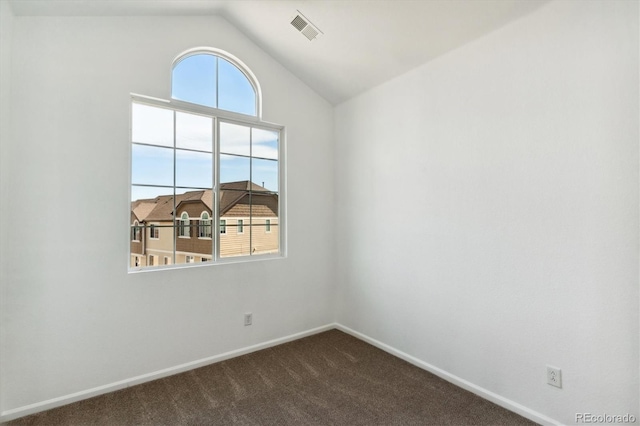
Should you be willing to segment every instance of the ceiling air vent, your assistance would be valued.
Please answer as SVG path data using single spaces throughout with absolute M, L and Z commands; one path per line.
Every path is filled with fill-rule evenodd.
M 297 12 L 296 16 L 292 19 L 291 24 L 294 27 L 305 36 L 308 40 L 312 41 L 319 36 L 323 34 L 320 30 L 298 11 Z

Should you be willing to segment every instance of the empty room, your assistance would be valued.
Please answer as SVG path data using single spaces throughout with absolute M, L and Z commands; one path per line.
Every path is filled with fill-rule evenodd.
M 21 424 L 378 424 L 640 424 L 640 135 L 639 2 L 635 0 L 286 0 L 0 0 L 0 421 Z

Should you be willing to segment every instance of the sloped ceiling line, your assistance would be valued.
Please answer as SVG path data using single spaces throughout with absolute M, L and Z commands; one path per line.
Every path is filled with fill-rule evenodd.
M 16 16 L 67 16 L 220 15 L 244 33 L 255 43 L 333 105 L 338 104 L 522 17 L 545 5 L 549 0 L 376 0 L 369 1 L 351 0 L 322 1 L 318 0 L 169 0 L 159 1 L 137 0 L 47 0 L 9 0 L 13 11 Z M 290 24 L 299 9 L 310 21 L 322 28 L 323 36 L 310 43 Z

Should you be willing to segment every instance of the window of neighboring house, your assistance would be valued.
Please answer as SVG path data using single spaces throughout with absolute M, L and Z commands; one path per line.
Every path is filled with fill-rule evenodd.
M 140 266 L 140 258 L 139 256 L 135 256 L 134 262 L 134 266 L 136 267 Z
M 183 212 L 181 216 L 178 232 L 179 237 L 188 238 L 190 237 L 190 220 L 188 214 L 189 213 Z
M 202 212 L 200 217 L 199 230 L 199 238 L 212 238 L 212 226 L 210 218 L 208 212 Z
M 164 258 L 164 265 L 169 265 L 170 263 L 170 258 L 166 256 Z
M 195 257 L 191 255 L 187 255 L 186 257 L 185 255 L 186 263 L 194 263 L 195 259 Z
M 148 265 L 150 266 L 154 266 L 155 264 L 155 256 L 153 255 L 149 255 L 148 258 Z
M 202 259 L 201 257 L 201 262 L 206 262 L 210 260 L 210 259 L 203 257 Z
M 159 239 L 159 228 L 155 225 L 151 224 L 153 225 L 150 225 L 150 238 L 155 239 Z
M 141 235 L 141 230 L 139 224 L 140 223 L 136 220 L 133 225 L 132 228 L 132 241 L 140 241 Z
M 269 219 L 267 219 L 265 223 L 265 232 L 269 233 L 270 231 L 271 233 L 271 220 Z
M 174 228 L 170 238 L 163 242 L 163 250 L 169 250 L 175 263 L 188 263 L 197 256 L 216 262 L 231 256 L 283 255 L 283 196 L 280 177 L 284 175 L 282 159 L 283 126 L 261 122 L 261 89 L 253 73 L 237 58 L 220 50 L 209 48 L 198 48 L 183 53 L 173 61 L 171 99 L 167 101 L 140 95 L 132 95 L 131 116 L 131 210 L 141 222 L 151 220 L 155 222 L 150 231 L 150 238 L 159 238 L 159 228 Z M 226 219 L 220 218 L 228 214 L 232 216 L 249 216 L 237 223 L 237 232 L 225 237 L 225 244 L 221 244 L 219 236 L 227 234 Z M 212 240 L 195 243 L 183 240 L 191 236 L 191 219 L 188 214 L 197 208 L 202 211 L 194 230 L 200 238 Z M 271 223 L 265 226 L 265 218 L 275 219 L 276 237 L 257 246 L 254 234 L 271 231 Z M 241 244 L 234 244 L 233 238 L 238 234 L 249 234 Z M 187 254 L 177 257 L 178 252 Z

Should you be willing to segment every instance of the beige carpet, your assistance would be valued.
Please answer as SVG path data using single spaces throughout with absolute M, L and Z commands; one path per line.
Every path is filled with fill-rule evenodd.
M 338 330 L 333 330 L 187 372 L 12 421 L 9 425 L 393 425 L 534 425 L 534 423 L 455 386 L 431 374 Z

